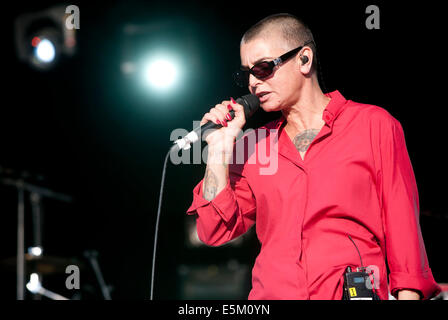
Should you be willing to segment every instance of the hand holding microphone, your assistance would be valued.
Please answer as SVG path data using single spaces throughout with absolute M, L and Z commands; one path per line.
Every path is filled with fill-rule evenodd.
M 228 178 L 228 166 L 223 166 L 223 164 L 228 164 L 228 160 L 221 158 L 221 163 L 217 165 L 211 164 L 216 153 L 213 153 L 220 148 L 218 141 L 231 141 L 231 144 L 224 143 L 223 146 L 232 146 L 236 137 L 245 124 L 247 119 L 260 107 L 260 101 L 256 95 L 249 94 L 241 97 L 234 101 L 225 101 L 217 105 L 204 115 L 200 123 L 200 126 L 189 133 L 183 138 L 176 140 L 173 146 L 166 155 L 163 167 L 162 178 L 154 237 L 154 246 L 152 263 L 151 284 L 150 299 L 153 299 L 154 280 L 158 230 L 166 168 L 169 157 L 172 152 L 177 152 L 181 149 L 188 150 L 192 144 L 200 139 L 203 132 L 215 128 L 215 132 L 211 132 L 205 139 L 211 149 L 215 149 L 212 153 L 211 157 L 208 153 L 208 160 L 213 159 L 207 162 L 206 177 L 203 186 L 205 189 L 204 197 L 211 200 L 224 186 Z M 218 146 L 214 148 L 213 145 Z
M 176 141 L 173 149 L 177 150 L 182 149 L 189 149 L 191 144 L 199 140 L 204 133 L 206 133 L 205 140 L 210 146 L 220 143 L 224 143 L 228 144 L 233 143 L 236 137 L 245 124 L 247 119 L 259 108 L 260 102 L 256 95 L 249 94 L 241 97 L 236 100 L 225 100 L 211 108 L 203 117 L 200 123 L 200 126 L 192 131 L 183 138 Z M 219 129 L 211 132 L 211 129 Z
M 203 116 L 200 125 L 202 126 L 209 122 L 215 123 L 218 126 L 216 130 L 208 133 L 204 132 L 205 136 L 205 140 L 209 146 L 218 143 L 225 143 L 223 142 L 233 143 L 236 137 L 247 121 L 244 114 L 244 107 L 236 102 L 232 97 L 230 101 L 226 100 L 216 105 L 207 113 Z M 211 131 L 213 129 L 207 129 Z

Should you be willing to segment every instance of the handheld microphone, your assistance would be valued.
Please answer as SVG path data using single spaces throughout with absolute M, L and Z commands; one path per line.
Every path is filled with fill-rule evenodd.
M 199 140 L 202 136 L 202 134 L 208 130 L 221 128 L 222 126 L 210 121 L 195 129 L 189 133 L 183 138 L 176 140 L 171 150 L 176 152 L 181 149 L 186 150 L 190 149 L 191 144 Z M 259 99 L 256 95 L 248 94 L 236 99 L 236 103 L 242 105 L 244 109 L 245 118 L 246 120 L 253 115 L 260 105 Z M 229 112 L 232 118 L 234 118 L 234 110 L 230 110 Z
M 195 129 L 185 136 L 184 138 L 176 140 L 171 148 L 165 157 L 162 174 L 162 180 L 160 189 L 159 200 L 154 236 L 154 246 L 152 262 L 151 281 L 150 299 L 153 300 L 154 283 L 155 267 L 158 231 L 161 210 L 163 191 L 166 168 L 169 157 L 172 152 L 177 152 L 182 149 L 187 150 L 191 148 L 191 144 L 199 140 L 202 133 L 208 129 L 218 128 L 222 127 L 210 121 Z M 247 119 L 254 114 L 255 111 L 259 108 L 260 104 L 259 98 L 255 95 L 249 94 L 241 97 L 236 100 L 237 103 L 243 106 L 245 117 Z M 234 118 L 234 110 L 230 110 L 229 112 L 232 118 Z

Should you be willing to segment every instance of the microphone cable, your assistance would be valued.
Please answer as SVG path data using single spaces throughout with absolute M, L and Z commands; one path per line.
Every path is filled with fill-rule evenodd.
M 157 242 L 159 225 L 160 218 L 163 193 L 165 177 L 167 164 L 168 159 L 170 154 L 173 149 L 173 146 L 168 152 L 165 157 L 164 163 L 163 166 L 161 182 L 159 195 L 159 199 L 157 213 L 155 228 L 154 235 L 154 242 L 152 262 L 151 280 L 150 293 L 150 300 L 153 300 L 154 286 L 155 265 L 156 257 Z
M 169 150 L 165 157 L 162 173 L 157 214 L 154 235 L 154 244 L 153 251 L 152 264 L 150 294 L 150 300 L 153 300 L 154 286 L 155 265 L 158 233 L 161 212 L 163 193 L 167 163 L 169 157 L 172 152 L 177 152 L 182 149 L 179 144 L 175 143 Z M 260 102 L 257 96 L 250 94 L 237 98 L 236 102 L 243 105 L 246 119 L 250 117 L 259 107 Z M 203 127 L 203 126 L 199 128 L 200 131 Z M 190 143 L 190 141 L 187 142 Z

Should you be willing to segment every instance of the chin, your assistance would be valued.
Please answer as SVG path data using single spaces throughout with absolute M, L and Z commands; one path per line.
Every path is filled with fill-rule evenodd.
M 271 112 L 280 111 L 281 109 L 281 107 L 277 104 L 270 103 L 268 100 L 267 102 L 263 103 L 260 104 L 260 107 L 266 112 Z

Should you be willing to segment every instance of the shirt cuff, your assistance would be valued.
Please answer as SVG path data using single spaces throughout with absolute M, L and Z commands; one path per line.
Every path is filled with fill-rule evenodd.
M 203 180 L 201 180 L 198 184 L 193 190 L 193 201 L 191 205 L 187 210 L 187 214 L 190 215 L 198 214 L 200 216 L 199 211 L 203 211 L 200 209 L 212 206 L 222 219 L 226 222 L 230 221 L 237 209 L 236 202 L 233 191 L 230 185 L 230 181 L 227 181 L 227 183 L 223 190 L 222 190 L 210 201 L 203 198 L 202 188 Z
M 438 286 L 433 277 L 430 268 L 424 272 L 419 274 L 412 274 L 405 272 L 391 272 L 389 276 L 390 284 L 390 289 L 391 295 L 398 299 L 398 291 L 405 289 L 413 290 L 418 292 L 422 299 L 430 299 L 438 295 L 441 291 L 440 285 Z

